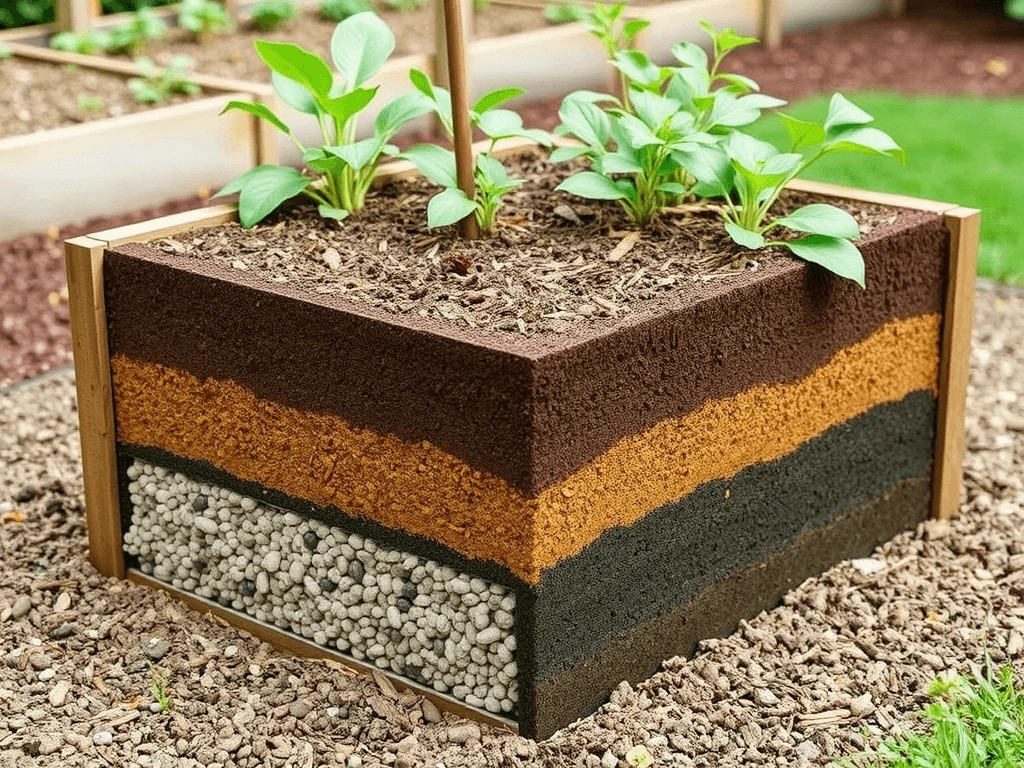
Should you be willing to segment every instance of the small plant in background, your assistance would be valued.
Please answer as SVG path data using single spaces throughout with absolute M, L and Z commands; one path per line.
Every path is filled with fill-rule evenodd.
M 607 4 L 597 2 L 593 5 L 586 18 L 590 33 L 601 42 L 609 57 L 614 59 L 621 51 L 632 48 L 638 35 L 651 24 L 645 19 L 621 19 L 627 6 L 625 3 Z
M 140 71 L 140 77 L 129 79 L 128 86 L 136 102 L 144 104 L 164 104 L 174 95 L 193 96 L 199 94 L 201 89 L 190 76 L 188 72 L 191 62 L 187 57 L 179 56 L 173 59 L 168 66 L 162 69 L 155 65 L 150 59 L 143 57 L 135 59 Z
M 383 0 L 384 4 L 391 9 L 400 12 L 410 12 L 415 11 L 425 6 L 428 0 Z
M 0 61 L 4 60 L 9 59 L 13 56 L 13 52 L 10 47 L 3 43 L 0 43 Z
M 568 2 L 548 4 L 544 10 L 544 16 L 547 21 L 552 24 L 563 24 L 579 22 L 588 20 L 590 13 L 578 0 L 568 0 Z
M 503 138 L 521 137 L 529 139 L 543 146 L 550 146 L 550 138 L 545 131 L 524 128 L 521 117 L 513 111 L 496 107 L 524 93 L 522 88 L 504 88 L 486 94 L 477 101 L 470 112 L 471 125 L 490 140 L 490 147 L 477 155 L 474 171 L 476 190 L 475 198 L 470 200 L 457 184 L 455 153 L 434 144 L 421 144 L 410 148 L 400 155 L 414 164 L 425 177 L 445 188 L 428 202 L 428 226 L 432 228 L 451 225 L 473 213 L 482 232 L 487 233 L 493 229 L 496 214 L 502 203 L 502 196 L 520 185 L 522 181 L 509 176 L 503 164 L 492 155 L 496 143 Z M 416 89 L 428 100 L 450 137 L 454 136 L 450 92 L 433 85 L 424 73 L 412 69 L 410 79 Z
M 90 30 L 85 32 L 63 31 L 51 37 L 49 44 L 51 49 L 67 52 L 83 54 L 91 54 L 107 50 L 110 40 L 109 36 L 100 30 Z
M 150 42 L 165 37 L 167 33 L 167 24 L 149 8 L 141 8 L 135 13 L 130 21 L 111 30 L 105 46 L 106 52 L 114 54 L 127 54 L 136 55 L 143 51 Z
M 179 26 L 188 31 L 199 41 L 205 41 L 216 35 L 228 33 L 234 29 L 233 21 L 225 6 L 216 0 L 182 0 L 179 9 L 178 22 Z
M 78 95 L 76 102 L 78 110 L 86 114 L 95 114 L 104 108 L 105 104 L 105 100 L 101 97 L 84 93 Z
M 295 18 L 298 12 L 297 0 L 259 0 L 252 8 L 250 14 L 253 25 L 263 31 L 272 31 Z
M 929 695 L 934 701 L 920 713 L 928 729 L 923 733 L 901 731 L 885 740 L 876 751 L 870 751 L 840 762 L 841 766 L 869 766 L 873 768 L 1018 768 L 1024 764 L 1024 691 L 1016 687 L 1012 669 L 1008 666 L 996 672 L 988 663 L 984 673 L 975 674 L 972 680 L 959 675 L 951 680 L 937 680 L 929 687 Z
M 488 7 L 490 3 L 490 0 L 473 0 L 473 6 L 474 10 L 481 11 Z
M 154 700 L 159 706 L 161 712 L 169 712 L 173 707 L 173 702 L 170 696 L 167 676 L 159 671 L 155 664 L 150 664 L 152 675 L 151 675 L 150 688 L 151 694 Z
M 341 22 L 360 13 L 372 12 L 372 5 L 370 0 L 320 0 L 318 7 L 319 12 L 323 18 L 335 22 Z
M 1024 0 L 1005 0 L 1004 11 L 1007 17 L 1019 21 L 1024 21 Z
M 419 92 L 403 94 L 385 105 L 375 118 L 372 137 L 356 141 L 358 115 L 374 98 L 379 87 L 366 88 L 364 84 L 381 69 L 396 46 L 391 28 L 370 11 L 350 17 L 335 28 L 330 48 L 337 76 L 320 56 L 294 44 L 256 41 L 257 53 L 273 72 L 273 84 L 280 99 L 296 110 L 315 117 L 320 127 L 323 146 L 306 148 L 279 117 L 264 104 L 233 101 L 224 110 L 242 110 L 267 121 L 288 136 L 302 154 L 306 172 L 274 165 L 261 165 L 229 183 L 217 196 L 239 192 L 239 217 L 244 228 L 252 227 L 289 199 L 302 194 L 318 202 L 320 216 L 340 221 L 363 206 L 381 156 L 399 151 L 388 143 L 406 122 L 431 112 L 433 105 Z

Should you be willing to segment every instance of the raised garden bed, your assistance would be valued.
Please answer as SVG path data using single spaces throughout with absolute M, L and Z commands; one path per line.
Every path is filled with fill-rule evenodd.
M 102 216 L 117 215 L 192 195 L 202 187 L 216 188 L 250 167 L 276 157 L 276 144 L 252 116 L 241 114 L 218 117 L 225 104 L 234 99 L 263 99 L 273 92 L 263 86 L 226 83 L 210 77 L 195 77 L 202 92 L 193 98 L 177 97 L 166 106 L 143 107 L 133 101 L 126 82 L 140 73 L 134 64 L 56 52 L 25 45 L 10 44 L 11 56 L 0 61 L 0 83 L 5 83 L 0 100 L 0 174 L 8 193 L 0 197 L 0 240 Z
M 662 662 L 774 604 L 785 591 L 838 560 L 859 555 L 931 515 L 949 517 L 958 507 L 967 350 L 977 237 L 976 210 L 798 182 L 780 203 L 785 208 L 823 195 L 856 216 L 865 234 L 866 290 L 778 254 L 753 262 L 693 213 L 684 226 L 666 220 L 626 250 L 600 205 L 550 191 L 560 173 L 529 153 L 516 166 L 529 183 L 508 197 L 505 224 L 491 240 L 472 245 L 426 229 L 421 218 L 430 189 L 400 166 L 384 170 L 363 214 L 337 227 L 295 211 L 243 232 L 228 205 L 71 240 L 67 248 L 92 560 L 102 572 L 162 587 L 298 652 L 336 656 L 360 668 L 375 667 L 455 708 L 543 737 L 597 707 L 621 679 L 642 680 Z

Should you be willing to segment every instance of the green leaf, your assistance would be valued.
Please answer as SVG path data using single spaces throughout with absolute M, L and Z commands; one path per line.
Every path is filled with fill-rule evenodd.
M 784 114 L 778 114 L 793 144 L 794 151 L 822 143 L 825 139 L 825 129 L 817 123 L 806 121 Z
M 482 132 L 490 138 L 497 139 L 515 135 L 524 129 L 521 117 L 515 112 L 510 110 L 494 109 L 480 115 L 477 125 Z
M 652 62 L 643 52 L 634 50 L 621 51 L 610 63 L 622 72 L 627 78 L 635 83 L 645 86 L 659 85 L 663 79 L 661 68 Z
M 631 97 L 634 111 L 643 122 L 653 130 L 657 130 L 665 124 L 682 109 L 682 105 L 678 100 L 646 91 L 636 91 Z
M 346 210 L 323 204 L 319 204 L 318 209 L 319 215 L 324 218 L 328 218 L 339 221 L 343 220 L 348 217 L 350 212 Z
M 424 73 L 412 68 L 409 73 L 410 81 L 417 90 L 429 99 L 433 105 L 433 109 L 440 118 L 450 136 L 453 131 L 453 123 L 451 101 L 449 92 L 443 88 L 435 87 Z
M 717 56 L 723 56 L 731 50 L 758 42 L 756 37 L 741 36 L 733 28 L 726 28 L 721 30 L 717 30 L 707 21 L 702 20 L 698 22 L 702 28 L 711 36 Z
M 796 255 L 805 260 L 819 265 L 840 276 L 854 281 L 863 288 L 865 287 L 865 267 L 862 255 L 855 245 L 847 239 L 820 235 L 811 235 L 782 244 Z
M 709 185 L 717 190 L 721 194 L 726 194 L 732 189 L 734 172 L 730 163 L 730 157 L 726 151 L 717 145 L 695 145 L 692 149 L 685 151 L 676 151 L 672 153 L 672 158 L 701 184 Z
M 256 40 L 254 44 L 260 57 L 272 70 L 304 87 L 320 102 L 327 100 L 333 81 L 333 76 L 328 66 L 321 57 L 297 45 L 291 44 Z
M 473 111 L 482 114 L 505 102 L 517 97 L 525 93 L 525 89 L 517 87 L 509 87 L 491 91 L 479 99 L 473 107 Z
M 271 109 L 262 103 L 252 102 L 230 101 L 221 111 L 221 115 L 233 110 L 242 111 L 256 116 L 270 123 L 279 130 L 286 134 L 291 134 L 289 127 L 278 118 Z
M 272 72 L 272 81 L 275 91 L 282 101 L 297 111 L 314 116 L 318 113 L 317 102 L 308 90 L 301 84 L 284 76 L 277 72 Z
M 657 190 L 664 193 L 674 195 L 683 195 L 687 193 L 687 188 L 678 182 L 664 182 L 658 185 Z
M 754 138 L 742 132 L 736 132 L 729 135 L 725 146 L 731 158 L 742 166 L 752 171 L 757 171 L 764 162 L 780 153 L 772 144 Z
M 672 46 L 671 51 L 672 55 L 681 63 L 689 67 L 707 71 L 709 62 L 706 52 L 699 46 L 693 43 L 687 42 L 681 42 Z
M 830 102 L 827 116 L 823 126 L 827 133 L 835 129 L 850 126 L 867 124 L 875 120 L 872 116 L 851 102 L 839 93 L 835 93 L 832 97 Z
M 623 113 L 618 118 L 616 122 L 628 138 L 630 147 L 634 149 L 638 149 L 648 146 L 665 144 L 664 140 L 655 135 L 651 130 L 642 120 L 628 113 Z
M 292 168 L 269 165 L 261 165 L 247 172 L 230 183 L 218 192 L 216 196 L 222 196 L 240 191 L 239 206 L 239 217 L 244 228 L 250 228 L 274 211 L 280 204 L 302 192 L 310 184 L 311 179 Z
M 383 107 L 376 117 L 374 124 L 374 133 L 376 137 L 385 141 L 389 140 L 406 122 L 429 113 L 433 110 L 433 103 L 419 93 L 406 93 L 397 97 Z
M 621 151 L 616 152 L 603 155 L 595 162 L 599 164 L 599 170 L 604 174 L 634 174 L 643 173 L 643 168 L 637 161 L 634 155 Z
M 562 121 L 562 125 L 573 135 L 589 146 L 603 151 L 607 145 L 610 135 L 610 124 L 608 116 L 604 111 L 590 102 L 570 97 L 564 99 L 559 111 L 559 116 Z
M 558 147 L 551 152 L 550 157 L 551 162 L 556 163 L 565 162 L 571 160 L 589 153 L 590 151 L 589 147 L 583 146 L 565 146 Z
M 734 242 L 751 250 L 756 250 L 765 246 L 765 240 L 763 236 L 756 232 L 748 230 L 730 221 L 725 223 L 725 228 Z
M 355 171 L 358 171 L 377 158 L 382 147 L 382 142 L 376 137 L 372 137 L 350 144 L 323 148 L 325 152 L 342 160 Z
M 559 184 L 556 189 L 589 199 L 610 200 L 619 200 L 629 196 L 609 178 L 593 171 L 584 171 L 569 177 Z
M 781 225 L 793 230 L 814 234 L 850 239 L 857 239 L 860 235 L 859 227 L 856 220 L 848 213 L 834 206 L 826 204 L 809 204 L 773 222 L 774 225 Z
M 716 76 L 727 83 L 727 88 L 734 93 L 745 93 L 756 92 L 760 90 L 759 84 L 751 78 L 739 74 L 731 73 L 720 73 Z
M 617 105 L 620 103 L 618 99 L 611 95 L 599 92 L 583 89 L 569 93 L 564 97 L 563 102 L 571 99 L 595 104 L 602 103 L 608 103 Z
M 842 131 L 828 140 L 824 146 L 828 152 L 841 150 L 875 154 L 897 158 L 902 163 L 906 163 L 906 154 L 888 134 L 878 129 L 870 127 L 859 127 Z
M 323 105 L 326 112 L 343 124 L 364 109 L 376 95 L 379 85 L 372 88 L 358 88 L 338 97 L 326 100 Z
M 628 44 L 632 44 L 640 32 L 649 27 L 651 22 L 645 19 L 631 19 L 624 23 L 622 29 L 622 33 Z
M 330 48 L 335 67 L 348 83 L 349 88 L 359 88 L 382 68 L 395 48 L 395 38 L 389 26 L 373 12 L 368 11 L 353 15 L 341 22 L 336 28 L 332 36 Z
M 457 188 L 448 188 L 431 198 L 428 204 L 427 215 L 429 228 L 435 228 L 455 224 L 475 212 L 476 208 L 475 202 L 469 199 L 462 190 Z
M 398 156 L 413 163 L 424 176 L 435 183 L 448 188 L 458 188 L 455 158 L 452 152 L 434 144 L 420 144 L 409 148 Z

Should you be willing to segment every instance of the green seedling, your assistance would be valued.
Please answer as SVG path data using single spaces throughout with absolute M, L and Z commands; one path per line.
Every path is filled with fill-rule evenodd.
M 198 41 L 205 41 L 217 35 L 229 33 L 234 29 L 233 21 L 225 6 L 216 0 L 182 0 L 179 9 L 178 22 L 179 26 L 191 33 Z
M 544 14 L 545 20 L 552 24 L 563 24 L 587 21 L 590 15 L 587 9 L 577 0 L 568 0 L 568 2 L 556 3 L 551 3 L 546 6 L 544 10 Z
M 286 201 L 301 194 L 318 202 L 320 216 L 340 221 L 362 206 L 381 157 L 399 152 L 389 141 L 406 122 L 431 112 L 434 105 L 419 92 L 405 93 L 385 105 L 374 121 L 372 137 L 356 141 L 358 116 L 376 96 L 378 88 L 365 85 L 384 65 L 396 45 L 392 30 L 372 11 L 353 16 L 338 24 L 333 34 L 330 49 L 336 74 L 319 55 L 291 43 L 255 41 L 257 53 L 272 71 L 273 85 L 282 101 L 298 111 L 315 117 L 321 130 L 322 146 L 306 148 L 274 112 L 261 103 L 232 101 L 223 110 L 241 110 L 260 117 L 288 136 L 302 154 L 305 172 L 288 167 L 261 165 L 229 183 L 218 195 L 239 193 L 239 217 L 244 228 L 252 227 Z
M 187 57 L 179 56 L 173 59 L 168 66 L 162 69 L 156 66 L 150 59 L 143 57 L 135 59 L 140 71 L 140 77 L 129 79 L 128 86 L 136 102 L 143 104 L 162 104 L 168 102 L 173 95 L 193 96 L 199 94 L 201 89 L 190 76 L 188 72 L 191 62 Z
M 149 43 L 155 40 L 161 39 L 167 35 L 167 24 L 149 8 L 144 7 L 137 11 L 129 22 L 114 28 L 110 33 L 105 46 L 106 52 L 114 54 L 129 54 L 134 56 L 142 52 Z
M 292 20 L 297 16 L 298 8 L 296 0 L 260 0 L 251 9 L 251 20 L 254 26 L 262 31 L 272 31 Z
M 902 729 L 883 741 L 879 748 L 839 762 L 840 767 L 869 766 L 873 768 L 1018 768 L 1024 764 L 1024 692 L 1015 685 L 1013 670 L 1008 666 L 996 672 L 988 664 L 984 672 L 973 675 L 973 679 L 958 676 L 950 680 L 935 680 L 927 691 L 932 701 L 920 714 L 926 727 L 924 733 Z
M 104 108 L 105 104 L 105 100 L 101 97 L 84 93 L 78 95 L 76 102 L 78 110 L 87 114 L 95 114 Z
M 50 49 L 87 55 L 107 50 L 111 38 L 105 32 L 98 30 L 90 30 L 83 32 L 65 31 L 54 35 L 49 42 Z
M 418 10 L 426 5 L 427 0 L 383 0 L 385 5 L 393 10 L 401 12 L 410 12 Z
M 497 108 L 502 104 L 524 93 L 524 89 L 512 87 L 493 91 L 478 99 L 470 113 L 471 125 L 485 135 L 490 143 L 488 148 L 477 155 L 474 170 L 476 192 L 473 200 L 458 187 L 454 152 L 433 144 L 420 144 L 406 150 L 401 156 L 414 164 L 426 178 L 443 187 L 443 191 L 431 198 L 427 208 L 428 228 L 452 225 L 473 213 L 482 233 L 492 231 L 504 195 L 522 184 L 521 180 L 510 177 L 502 163 L 493 156 L 495 145 L 500 139 L 516 137 L 526 138 L 543 146 L 550 146 L 550 138 L 545 131 L 525 128 L 520 116 L 512 110 Z M 425 74 L 417 70 L 411 70 L 410 79 L 417 91 L 425 97 L 450 137 L 454 136 L 450 93 L 445 89 L 433 85 Z
M 323 18 L 335 22 L 341 22 L 360 13 L 372 12 L 372 5 L 370 0 L 321 0 L 318 6 L 319 12 Z
M 155 702 L 159 704 L 161 712 L 169 712 L 173 707 L 173 702 L 171 698 L 168 685 L 169 683 L 167 676 L 160 672 L 156 665 L 150 663 L 152 674 L 150 684 L 150 688 L 151 694 Z

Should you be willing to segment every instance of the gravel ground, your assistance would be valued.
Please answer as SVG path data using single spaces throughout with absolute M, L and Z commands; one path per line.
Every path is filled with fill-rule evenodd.
M 833 757 L 857 750 L 920 708 L 930 679 L 980 662 L 986 654 L 1024 670 L 1024 414 L 1024 340 L 1019 333 L 1024 297 L 984 291 L 979 297 L 970 403 L 964 515 L 951 525 L 929 524 L 884 546 L 873 558 L 842 565 L 791 593 L 780 608 L 758 617 L 730 638 L 708 642 L 696 660 L 671 659 L 663 671 L 635 688 L 622 684 L 602 711 L 540 744 L 440 714 L 430 704 L 327 663 L 289 659 L 254 639 L 159 594 L 99 577 L 87 563 L 72 379 L 66 373 L 0 394 L 0 693 L 0 766 L 256 766 L 503 766 L 625 766 L 629 749 L 648 749 L 662 766 L 827 765 Z M 152 688 L 164 679 L 172 709 L 161 713 Z

